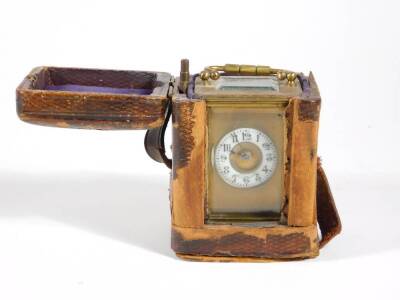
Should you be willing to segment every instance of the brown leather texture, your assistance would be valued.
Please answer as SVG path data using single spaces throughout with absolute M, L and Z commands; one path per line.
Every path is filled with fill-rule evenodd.
M 190 227 L 202 227 L 204 224 L 204 200 L 206 196 L 205 168 L 205 153 L 206 121 L 206 102 L 202 100 L 189 99 L 188 98 L 174 95 L 172 102 L 173 106 L 172 120 L 172 130 L 173 150 L 171 191 L 172 195 L 172 223 L 179 226 Z
M 318 241 L 315 225 L 304 227 L 281 226 L 269 228 L 252 228 L 229 226 L 206 226 L 202 228 L 184 228 L 174 225 L 172 229 L 172 248 L 179 255 L 184 255 L 183 258 L 207 261 L 209 257 L 234 257 L 239 261 L 243 258 L 252 257 L 274 259 L 291 259 L 311 257 L 318 255 L 316 248 L 322 248 L 341 231 L 341 223 L 326 176 L 318 158 L 317 203 L 317 208 L 318 222 L 321 233 L 321 239 Z
M 334 208 L 333 200 L 326 177 L 322 181 L 321 166 L 317 166 L 317 148 L 319 117 L 321 101 L 314 77 L 310 74 L 308 78 L 309 88 L 301 96 L 289 99 L 286 116 L 288 140 L 285 185 L 287 193 L 287 219 L 273 229 L 251 225 L 257 234 L 250 234 L 245 225 L 237 229 L 234 224 L 228 225 L 221 231 L 213 230 L 205 221 L 205 200 L 207 196 L 205 187 L 204 154 L 207 118 L 203 114 L 195 113 L 195 106 L 200 107 L 199 99 L 193 99 L 180 95 L 175 95 L 173 102 L 173 161 L 172 202 L 172 246 L 178 255 L 199 257 L 203 260 L 208 257 L 228 257 L 235 261 L 247 257 L 271 259 L 294 259 L 318 256 L 319 247 L 323 246 L 338 233 L 336 224 L 339 224 L 337 212 Z M 322 235 L 320 242 L 317 233 L 317 220 L 319 221 Z M 308 230 L 312 230 L 313 235 L 304 234 Z M 278 234 L 272 230 L 279 230 Z M 291 230 L 298 230 L 295 234 Z
M 174 143 L 173 144 L 173 159 L 175 167 L 174 171 L 187 165 L 190 160 L 190 157 L 195 144 L 194 139 L 192 135 L 192 131 L 195 123 L 194 114 L 193 116 L 194 102 L 192 101 L 174 101 L 174 107 L 172 116 L 174 125 L 173 128 Z M 174 172 L 174 177 L 176 177 L 176 172 Z
M 40 67 L 34 69 L 24 80 L 17 89 L 17 111 L 20 118 L 24 121 L 41 125 L 61 127 L 96 129 L 143 129 L 156 128 L 162 125 L 168 101 L 167 95 L 171 77 L 168 73 L 152 72 L 84 69 L 46 67 Z M 86 92 L 70 90 L 53 90 L 64 85 L 87 87 L 93 87 L 93 92 Z M 121 94 L 112 91 L 119 89 L 134 89 L 148 91 L 148 94 L 139 94 L 129 93 Z M 103 88 L 111 90 L 106 92 L 97 91 Z
M 287 165 L 285 171 L 285 180 L 284 185 L 286 190 L 287 206 L 287 224 L 291 226 L 308 226 L 316 223 L 316 178 L 317 154 L 318 134 L 319 120 L 314 118 L 319 115 L 319 111 L 320 99 L 316 96 L 314 101 L 304 94 L 301 98 L 295 97 L 290 100 L 286 110 L 287 137 L 287 151 L 286 149 Z M 311 114 L 315 117 L 311 119 L 303 119 L 302 107 L 308 107 L 307 113 Z M 319 103 L 316 105 L 309 103 Z
M 105 87 L 126 88 L 131 87 L 140 88 L 146 88 L 151 89 L 154 85 L 154 83 L 157 79 L 157 74 L 153 72 L 135 71 L 124 71 L 114 70 L 94 69 L 66 68 L 48 67 L 44 73 L 42 73 L 44 83 L 47 85 L 52 85 L 73 84 L 89 86 L 98 86 Z
M 179 255 L 205 257 L 253 258 L 274 259 L 297 259 L 317 256 L 321 248 L 341 231 L 341 223 L 328 182 L 317 155 L 317 148 L 320 102 L 319 90 L 311 73 L 308 78 L 309 86 L 302 96 L 289 99 L 286 111 L 287 141 L 287 161 L 285 169 L 285 188 L 286 194 L 281 225 L 276 224 L 272 227 L 254 226 L 219 225 L 211 226 L 205 223 L 205 200 L 207 196 L 206 167 L 207 107 L 206 98 L 192 99 L 193 88 L 191 84 L 186 95 L 178 92 L 176 83 L 172 94 L 169 89 L 173 85 L 171 76 L 167 73 L 155 72 L 127 71 L 40 67 L 32 70 L 17 89 L 17 109 L 19 117 L 25 121 L 46 126 L 98 129 L 149 129 L 145 139 L 146 150 L 153 159 L 172 167 L 171 190 L 172 236 L 172 247 Z M 173 146 L 172 161 L 165 156 L 164 135 L 169 114 L 172 108 Z M 317 220 L 322 236 L 318 241 Z M 59 89 L 70 85 L 74 88 L 69 90 Z M 75 90 L 82 89 L 92 88 L 91 92 Z M 130 89 L 138 92 L 133 94 Z
M 324 247 L 328 242 L 341 232 L 342 226 L 340 218 L 335 204 L 334 199 L 329 186 L 328 180 L 322 167 L 320 159 L 318 159 L 317 178 L 317 212 L 318 222 L 322 236 L 320 242 L 320 248 Z
M 172 240 L 174 250 L 179 253 L 194 253 L 199 255 L 220 256 L 225 256 L 229 253 L 230 256 L 261 257 L 268 257 L 272 258 L 279 257 L 284 257 L 308 251 L 310 246 L 310 242 L 308 238 L 299 233 L 283 235 L 270 235 L 263 239 L 241 233 L 237 233 L 224 236 L 218 239 L 202 240 L 183 240 L 179 233 L 173 231 Z
M 172 233 L 172 247 L 174 251 L 180 254 L 207 256 L 236 257 L 257 257 L 277 259 L 283 259 L 313 257 L 318 255 L 317 231 L 315 226 L 301 227 L 285 227 L 285 226 L 265 228 L 259 227 L 253 227 L 221 226 L 210 226 L 199 229 L 192 229 L 173 226 Z

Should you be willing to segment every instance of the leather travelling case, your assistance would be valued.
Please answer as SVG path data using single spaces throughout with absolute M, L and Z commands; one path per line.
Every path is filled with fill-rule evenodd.
M 185 259 L 207 261 L 261 261 L 298 259 L 316 257 L 321 248 L 341 231 L 341 223 L 328 182 L 317 154 L 318 127 L 321 98 L 312 72 L 307 76 L 262 66 L 232 65 L 209 67 L 199 74 L 189 74 L 188 60 L 182 60 L 180 77 L 175 78 L 167 73 L 162 72 L 43 67 L 33 69 L 17 88 L 17 113 L 22 120 L 30 123 L 54 127 L 112 130 L 147 130 L 145 141 L 146 150 L 150 157 L 172 169 L 170 181 L 171 225 L 171 246 L 178 256 Z M 247 130 L 259 115 L 266 132 L 272 126 L 270 121 L 262 121 L 265 112 L 266 118 L 275 118 L 282 124 L 278 131 L 283 143 L 277 142 L 273 177 L 279 168 L 281 175 L 276 180 L 279 191 L 278 207 L 274 214 L 265 212 L 263 196 L 270 192 L 260 192 L 261 198 L 250 199 L 263 186 L 249 187 L 253 179 L 239 175 L 230 181 L 222 172 L 237 172 L 233 169 L 214 170 L 218 144 L 211 141 L 215 134 L 217 141 L 223 139 L 218 128 L 243 131 L 243 139 L 253 131 Z M 241 144 L 250 148 L 238 158 L 230 151 L 229 157 L 246 167 L 254 153 L 264 159 L 269 152 L 264 152 L 246 142 Z M 172 118 L 172 159 L 165 154 L 164 135 L 171 114 Z M 242 196 L 234 205 L 228 201 L 220 201 L 222 196 L 217 196 L 218 189 Z M 244 189 L 233 185 L 236 178 L 244 181 Z M 269 180 L 255 174 L 254 180 L 264 180 L 266 186 Z M 249 206 L 259 204 L 263 207 L 259 212 Z M 212 119 L 221 112 L 225 117 Z M 246 82 L 246 86 L 241 89 L 240 82 Z M 268 134 L 274 142 L 274 133 Z

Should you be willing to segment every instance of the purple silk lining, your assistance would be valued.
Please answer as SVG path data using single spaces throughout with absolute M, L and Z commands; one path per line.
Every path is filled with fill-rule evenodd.
M 50 85 L 46 87 L 46 90 L 60 91 L 83 92 L 109 93 L 114 94 L 131 94 L 148 95 L 152 93 L 152 89 L 127 88 L 102 87 L 98 86 L 88 86 L 72 84 L 66 84 L 64 85 Z

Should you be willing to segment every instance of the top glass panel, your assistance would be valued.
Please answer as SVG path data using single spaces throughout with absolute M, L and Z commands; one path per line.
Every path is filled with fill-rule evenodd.
M 239 90 L 266 91 L 279 91 L 279 83 L 276 77 L 270 77 L 264 76 L 266 77 L 254 76 L 240 76 L 232 77 L 222 77 L 218 82 L 216 86 L 216 90 L 233 91 Z
M 244 98 L 252 98 L 252 101 L 258 101 L 258 99 L 265 97 L 267 98 L 272 96 L 275 99 L 292 97 L 301 95 L 302 91 L 300 84 L 297 79 L 294 85 L 288 85 L 286 80 L 280 80 L 275 76 L 222 76 L 216 80 L 211 79 L 204 81 L 198 76 L 195 80 L 195 87 L 194 89 L 195 97 L 218 98 L 230 99 L 231 100 L 238 98 L 244 100 Z

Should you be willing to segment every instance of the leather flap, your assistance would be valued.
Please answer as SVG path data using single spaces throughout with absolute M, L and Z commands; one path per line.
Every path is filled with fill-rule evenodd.
M 317 177 L 317 216 L 320 229 L 322 236 L 320 242 L 320 249 L 324 246 L 332 239 L 341 232 L 342 227 L 341 222 L 334 200 L 333 196 L 330 189 L 328 180 L 323 169 L 321 165 L 320 158 L 318 158 Z
M 20 118 L 25 121 L 36 124 L 50 126 L 95 129 L 148 129 L 162 126 L 165 116 L 168 99 L 168 92 L 172 77 L 169 73 L 153 72 L 68 68 L 46 67 L 34 68 L 17 89 L 17 111 Z

